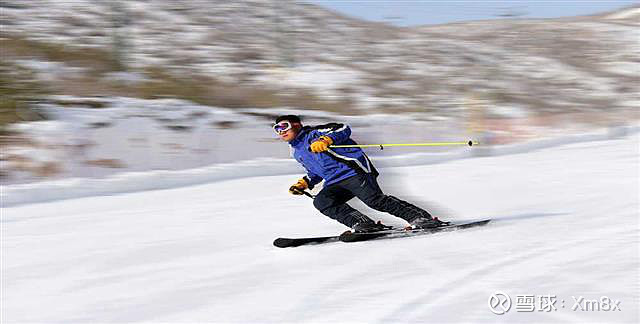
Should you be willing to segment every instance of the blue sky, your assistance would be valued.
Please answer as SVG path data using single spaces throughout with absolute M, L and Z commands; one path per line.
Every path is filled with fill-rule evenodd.
M 619 0 L 587 1 L 530 1 L 526 0 L 498 1 L 483 1 L 477 0 L 455 1 L 407 1 L 327 0 L 310 0 L 306 2 L 323 6 L 350 16 L 373 21 L 384 21 L 404 26 L 411 25 L 436 24 L 451 22 L 474 20 L 495 19 L 500 15 L 509 14 L 523 14 L 522 17 L 537 18 L 547 18 L 593 14 L 617 9 L 639 3 L 639 1 Z

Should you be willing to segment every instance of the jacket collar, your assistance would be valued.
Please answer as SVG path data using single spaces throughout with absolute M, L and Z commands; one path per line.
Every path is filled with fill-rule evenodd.
M 295 139 L 288 143 L 293 147 L 295 147 L 297 146 L 304 141 L 306 133 L 310 131 L 311 129 L 311 127 L 307 126 L 303 126 L 298 133 Z

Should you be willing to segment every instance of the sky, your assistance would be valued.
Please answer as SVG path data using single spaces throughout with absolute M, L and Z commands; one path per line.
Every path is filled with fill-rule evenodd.
M 416 0 L 412 1 L 332 0 L 310 0 L 306 2 L 323 6 L 346 15 L 372 21 L 383 21 L 397 25 L 408 26 L 445 23 L 474 20 L 497 19 L 502 15 L 516 14 L 528 18 L 548 18 L 594 14 L 613 10 L 640 3 L 640 1 L 621 0 L 581 1 L 531 1 L 527 0 L 497 1 L 466 0 L 456 1 L 433 0 L 429 1 Z

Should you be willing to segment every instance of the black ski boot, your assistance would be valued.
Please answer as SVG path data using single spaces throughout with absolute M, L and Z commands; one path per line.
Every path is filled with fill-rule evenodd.
M 349 214 L 355 221 L 353 225 L 351 226 L 351 230 L 346 232 L 359 233 L 366 233 L 382 231 L 387 230 L 393 227 L 384 225 L 379 221 L 375 223 L 372 219 L 358 211 L 354 211 Z
M 419 217 L 409 222 L 409 227 L 407 228 L 408 230 L 415 229 L 421 229 L 436 228 L 438 227 L 450 225 L 450 222 L 445 222 L 440 220 L 436 217 L 432 218 L 428 217 Z
M 371 219 L 367 222 L 361 222 L 357 223 L 352 226 L 352 231 L 356 233 L 366 233 L 377 232 L 391 229 L 392 227 L 391 226 L 387 226 L 383 224 L 379 221 L 374 223 Z

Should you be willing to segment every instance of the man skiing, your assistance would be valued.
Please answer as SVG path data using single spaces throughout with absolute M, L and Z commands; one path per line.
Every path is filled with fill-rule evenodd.
M 409 222 L 411 228 L 429 228 L 442 226 L 448 224 L 431 216 L 427 211 L 407 202 L 383 193 L 376 180 L 378 172 L 361 148 L 335 148 L 330 145 L 353 145 L 357 143 L 350 138 L 351 130 L 346 124 L 332 123 L 311 127 L 302 125 L 300 118 L 294 115 L 285 115 L 277 118 L 273 127 L 277 135 L 291 146 L 293 157 L 308 171 L 306 175 L 289 188 L 290 194 L 301 195 L 305 189 L 311 189 L 324 179 L 323 189 L 315 196 L 313 205 L 323 214 L 349 227 L 355 232 L 374 232 L 390 228 L 379 222 L 375 222 L 365 215 L 345 203 L 356 196 L 372 209 L 388 213 Z

